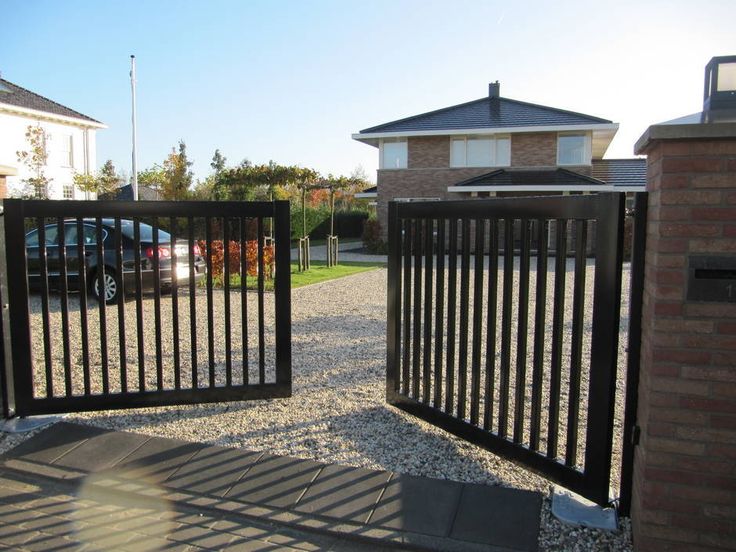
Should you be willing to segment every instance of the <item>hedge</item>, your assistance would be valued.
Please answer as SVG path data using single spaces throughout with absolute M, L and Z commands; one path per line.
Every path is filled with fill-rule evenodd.
M 337 211 L 334 216 L 335 234 L 342 238 L 359 238 L 362 234 L 364 221 L 369 217 L 368 213 L 364 211 Z M 307 234 L 313 239 L 323 239 L 329 234 L 330 226 L 330 214 L 329 209 L 320 209 L 306 208 L 306 226 Z M 291 236 L 294 241 L 302 237 L 302 209 L 297 207 L 291 209 Z

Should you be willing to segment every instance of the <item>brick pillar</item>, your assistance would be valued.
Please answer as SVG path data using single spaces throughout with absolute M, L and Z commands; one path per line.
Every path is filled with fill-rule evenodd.
M 695 256 L 716 256 L 736 269 L 736 124 L 696 124 L 652 125 L 636 145 L 636 153 L 648 155 L 649 217 L 647 227 L 646 267 L 643 300 L 641 368 L 638 419 L 641 435 L 635 454 L 631 517 L 635 550 L 736 550 L 736 288 L 730 298 L 688 299 L 690 264 Z M 706 284 L 711 289 L 724 283 L 713 280 Z
M 0 175 L 0 199 L 3 199 L 8 197 L 7 190 L 6 178 L 4 175 Z

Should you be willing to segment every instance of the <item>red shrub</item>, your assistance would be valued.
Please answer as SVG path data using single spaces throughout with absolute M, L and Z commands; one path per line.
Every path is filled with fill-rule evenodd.
M 258 276 L 258 245 L 257 240 L 249 240 L 245 242 L 245 249 L 246 271 L 249 276 Z M 211 242 L 212 270 L 213 277 L 219 277 L 223 275 L 224 269 L 224 249 L 222 240 L 214 240 Z M 228 244 L 230 274 L 240 274 L 240 242 L 234 241 L 229 241 Z M 266 278 L 271 278 L 273 274 L 274 260 L 274 248 L 271 244 L 263 247 L 264 267 L 264 274 Z M 201 240 L 197 243 L 205 256 L 206 254 L 206 241 Z

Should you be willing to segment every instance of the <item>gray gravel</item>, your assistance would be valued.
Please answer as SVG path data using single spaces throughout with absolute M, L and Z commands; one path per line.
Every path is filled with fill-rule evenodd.
M 115 429 L 270 452 L 328 462 L 425 476 L 537 490 L 549 497 L 550 483 L 526 470 L 385 404 L 386 270 L 380 269 L 292 291 L 293 335 L 293 397 L 287 399 L 76 414 L 68 419 Z M 542 510 L 541 550 L 631 550 L 630 527 L 626 522 L 619 533 L 610 533 L 567 526 L 553 518 L 546 498 Z M 75 392 L 82 392 L 80 329 L 77 297 L 69 297 L 71 342 L 70 349 Z M 126 354 L 129 389 L 137 389 L 137 355 L 134 302 L 126 304 Z M 117 330 L 117 308 L 107 308 L 110 382 L 110 389 L 120 388 L 120 369 Z M 155 365 L 156 349 L 152 330 L 153 302 L 149 297 L 144 303 L 146 339 L 143 349 L 147 367 L 145 374 L 148 387 L 156 383 Z M 172 317 L 169 297 L 162 302 L 162 345 L 166 386 L 172 385 Z M 188 301 L 182 299 L 179 316 L 182 359 L 182 385 L 191 382 Z M 52 302 L 51 326 L 54 363 L 58 368 L 54 378 L 56 390 L 62 388 L 61 320 L 56 296 Z M 207 378 L 205 295 L 199 292 L 197 320 L 199 378 Z M 272 295 L 266 303 L 267 380 L 272 380 L 273 316 Z M 33 337 L 37 352 L 43 350 L 39 299 L 33 298 Z M 92 390 L 101 389 L 100 350 L 93 348 L 90 352 Z M 215 294 L 216 343 L 223 343 L 222 291 Z M 257 378 L 256 332 L 249 332 L 249 376 Z M 89 307 L 90 340 L 99 340 L 99 317 L 97 309 Z M 45 390 L 43 354 L 35 357 L 37 392 Z M 236 383 L 242 372 L 242 350 L 237 339 L 233 351 Z M 216 353 L 218 383 L 224 382 L 224 350 L 221 345 Z M 248 327 L 255 328 L 255 296 L 248 293 L 250 305 Z M 0 452 L 20 440 L 11 435 L 0 442 Z M 239 308 L 233 308 L 232 319 L 235 328 L 240 327 Z M 620 433 L 622 407 L 618 400 L 616 434 Z M 614 457 L 614 486 L 618 477 L 618 457 Z M 230 297 L 239 306 L 240 295 L 235 292 Z M 625 344 L 625 335 L 621 336 L 621 353 Z M 618 455 L 620 443 L 613 445 Z

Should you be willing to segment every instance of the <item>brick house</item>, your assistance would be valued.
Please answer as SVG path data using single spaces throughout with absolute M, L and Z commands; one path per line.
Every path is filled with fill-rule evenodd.
M 488 97 L 368 128 L 352 135 L 353 139 L 379 148 L 379 164 L 376 187 L 365 191 L 357 197 L 375 200 L 378 218 L 385 233 L 387 217 L 387 205 L 390 200 L 416 200 L 463 199 L 476 197 L 585 193 L 617 190 L 631 192 L 644 190 L 646 179 L 646 159 L 622 159 L 604 160 L 603 157 L 618 129 L 618 124 L 606 119 L 501 97 L 500 86 L 497 82 L 489 85 Z

